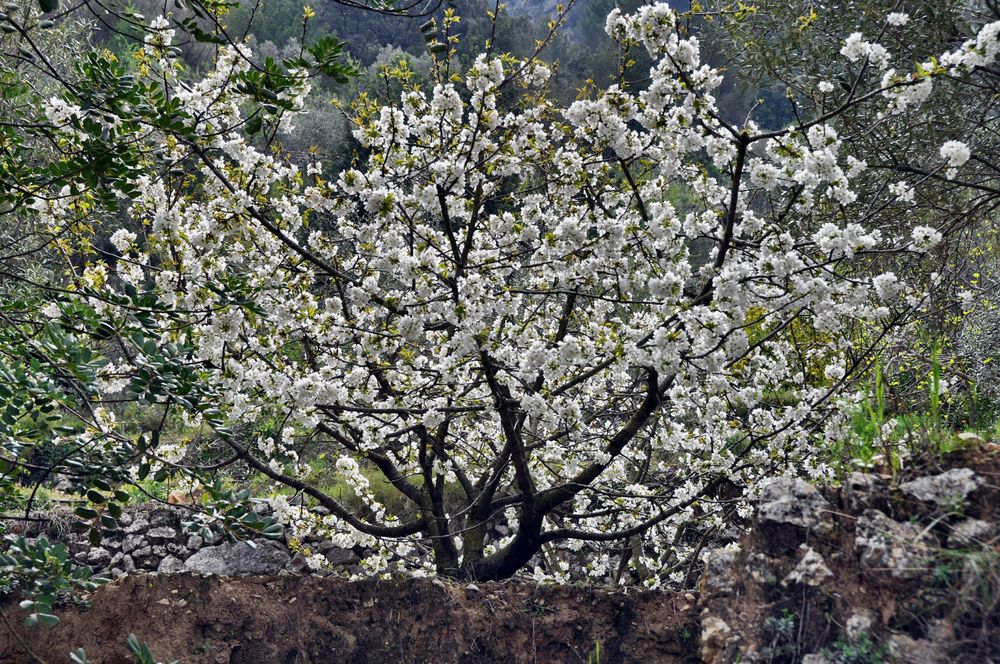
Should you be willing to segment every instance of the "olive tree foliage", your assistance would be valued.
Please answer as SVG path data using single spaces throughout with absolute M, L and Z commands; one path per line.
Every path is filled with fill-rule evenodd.
M 50 520 L 36 511 L 43 486 L 55 484 L 83 498 L 74 528 L 88 533 L 92 544 L 117 527 L 123 504 L 145 489 L 133 480 L 150 472 L 143 453 L 148 443 L 154 446 L 163 421 L 138 439 L 105 426 L 128 398 L 102 390 L 98 374 L 110 358 L 129 357 L 118 336 L 131 325 L 129 343 L 141 343 L 153 320 L 145 312 L 157 302 L 133 290 L 117 301 L 129 311 L 129 323 L 116 328 L 108 324 L 102 294 L 91 300 L 80 278 L 89 264 L 120 258 L 105 229 L 133 224 L 124 204 L 134 192 L 132 180 L 163 155 L 156 141 L 147 141 L 154 126 L 176 138 L 183 132 L 177 116 L 188 117 L 156 75 L 161 68 L 172 71 L 171 86 L 193 78 L 179 46 L 156 40 L 160 29 L 182 35 L 174 44 L 219 46 L 231 42 L 222 19 L 229 6 L 221 2 L 177 2 L 169 19 L 162 16 L 151 30 L 136 9 L 113 3 L 81 3 L 62 10 L 57 0 L 11 0 L 0 5 L 0 535 L 0 596 L 20 592 L 29 625 L 56 623 L 53 606 L 74 591 L 91 589 L 103 581 L 73 561 L 65 544 L 24 536 L 27 529 Z M 253 86 L 257 129 L 243 127 L 262 146 L 273 146 L 273 119 L 290 103 L 279 97 L 289 86 L 281 72 L 296 67 L 299 75 L 345 81 L 354 70 L 337 40 L 319 38 L 279 65 L 272 61 L 253 66 L 240 83 Z M 199 530 L 207 519 L 223 524 L 230 538 L 252 534 L 276 537 L 281 526 L 248 510 L 247 494 L 216 486 L 206 519 L 190 525 Z M 382 13 L 420 16 L 438 5 L 374 0 L 367 6 Z M 63 200 L 71 214 L 50 226 L 30 208 Z M 161 362 L 177 349 L 163 345 L 155 349 Z M 174 367 L 189 380 L 181 389 L 189 390 L 195 373 Z M 101 41 L 100 26 L 121 38 Z M 342 4 L 361 7 L 365 3 L 346 0 Z M 110 49 L 127 45 L 118 55 Z
M 860 32 L 841 35 L 831 59 L 867 73 L 846 89 L 824 76 L 802 97 L 795 123 L 779 130 L 726 122 L 712 97 L 723 75 L 705 63 L 685 17 L 660 2 L 607 16 L 607 34 L 630 48 L 645 48 L 653 63 L 644 87 L 595 89 L 563 109 L 545 97 L 549 70 L 536 56 L 522 60 L 487 49 L 466 72 L 455 71 L 449 56 L 457 16 L 450 11 L 425 29 L 435 60 L 433 85 L 418 87 L 400 67 L 401 97 L 390 103 L 358 102 L 355 134 L 366 154 L 353 168 L 328 173 L 319 159 L 291 162 L 249 136 L 293 134 L 311 87 L 311 70 L 335 60 L 330 43 L 301 58 L 255 68 L 245 45 L 220 44 L 213 71 L 189 80 L 169 55 L 178 27 L 162 16 L 149 19 L 141 67 L 133 74 L 94 54 L 85 81 L 43 101 L 41 124 L 66 155 L 90 155 L 100 145 L 115 157 L 102 171 L 65 171 L 50 182 L 32 180 L 4 203 L 65 250 L 65 282 L 7 315 L 33 355 L 24 373 L 78 391 L 59 403 L 81 424 L 72 434 L 80 452 L 99 458 L 116 482 L 135 483 L 177 475 L 208 484 L 212 498 L 199 519 L 222 519 L 231 530 L 262 528 L 241 498 L 210 478 L 227 463 L 243 463 L 279 486 L 292 487 L 328 514 L 307 513 L 276 499 L 277 515 L 295 537 L 319 533 L 344 546 L 367 546 L 366 573 L 411 572 L 496 580 L 534 566 L 538 577 L 614 579 L 619 554 L 650 586 L 681 579 L 705 532 L 724 532 L 745 517 L 761 482 L 780 474 L 828 475 L 820 450 L 841 433 L 852 380 L 891 333 L 925 308 L 938 280 L 917 268 L 997 202 L 995 183 L 979 170 L 978 137 L 995 129 L 995 77 L 1000 22 L 994 20 L 920 64 Z M 955 135 L 888 167 L 874 168 L 849 150 L 859 132 L 886 127 L 903 134 L 952 89 L 963 89 L 984 112 L 953 118 Z M 209 431 L 227 454 L 200 465 L 182 440 L 129 432 L 116 422 L 116 403 L 137 399 Z M 356 500 L 344 501 L 310 463 L 319 451 Z M 103 253 L 82 245 L 81 228 L 101 227 L 110 246 Z M 882 41 L 906 27 L 908 16 L 893 11 L 877 27 Z M 83 515 L 99 530 L 106 496 L 95 490 Z M 934 216 L 947 197 L 949 217 Z M 383 500 L 386 486 L 401 500 Z

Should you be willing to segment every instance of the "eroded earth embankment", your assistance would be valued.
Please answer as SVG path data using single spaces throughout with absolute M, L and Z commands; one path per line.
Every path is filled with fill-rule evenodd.
M 274 548 L 248 556 L 245 544 L 201 543 L 193 548 L 176 533 L 171 540 L 152 512 L 137 516 L 139 542 L 116 544 L 123 551 L 79 551 L 83 559 L 138 557 L 137 568 L 171 567 L 181 574 L 129 572 L 91 595 L 88 608 L 63 607 L 59 625 L 24 628 L 23 613 L 12 600 L 2 609 L 8 625 L 0 625 L 0 661 L 63 663 L 80 646 L 94 664 L 132 663 L 124 643 L 128 633 L 135 633 L 161 661 L 224 664 L 379 664 L 383 663 L 496 664 L 735 662 L 830 664 L 1000 662 L 1000 447 L 990 444 L 929 462 L 894 476 L 854 473 L 839 486 L 821 490 L 799 479 L 777 478 L 762 491 L 751 529 L 737 545 L 709 551 L 698 593 L 672 593 L 536 585 L 527 581 L 463 584 L 424 579 L 355 582 L 293 573 L 293 558 Z M 157 546 L 186 560 L 167 564 L 156 558 Z M 226 576 L 249 572 L 270 564 L 278 571 L 268 576 Z

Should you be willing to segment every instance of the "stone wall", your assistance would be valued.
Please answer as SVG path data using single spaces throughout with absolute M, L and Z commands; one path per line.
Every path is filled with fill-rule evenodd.
M 307 569 L 305 557 L 300 553 L 290 550 L 284 540 L 257 539 L 250 543 L 244 542 L 228 543 L 217 529 L 208 540 L 200 535 L 187 533 L 182 524 L 188 513 L 183 506 L 145 505 L 127 510 L 120 519 L 121 529 L 103 540 L 100 546 L 94 547 L 82 536 L 69 536 L 68 543 L 71 554 L 78 563 L 90 565 L 96 572 L 115 579 L 134 571 L 168 573 L 187 572 L 230 576 L 293 573 L 314 573 L 325 575 L 339 571 L 355 572 L 364 552 L 342 549 L 327 541 L 311 541 L 306 543 L 311 549 L 326 556 L 329 567 L 318 571 Z M 258 505 L 258 512 L 265 514 L 270 510 L 265 503 Z

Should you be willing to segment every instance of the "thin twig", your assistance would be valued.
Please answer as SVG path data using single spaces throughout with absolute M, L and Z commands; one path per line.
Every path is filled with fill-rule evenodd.
M 48 664 L 45 660 L 40 657 L 31 650 L 24 639 L 7 618 L 4 612 L 0 610 L 0 619 L 2 619 L 7 628 L 15 638 L 28 655 L 34 659 L 39 664 Z

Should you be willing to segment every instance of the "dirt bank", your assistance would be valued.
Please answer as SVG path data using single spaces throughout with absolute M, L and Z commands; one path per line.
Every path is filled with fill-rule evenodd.
M 277 577 L 224 578 L 182 575 L 130 575 L 95 592 L 90 610 L 69 609 L 55 627 L 26 629 L 20 623 L 23 614 L 16 605 L 6 607 L 5 614 L 34 653 L 50 664 L 68 662 L 70 650 L 82 646 L 94 664 L 132 663 L 124 641 L 129 632 L 137 634 L 160 661 L 179 659 L 185 664 L 297 664 L 327 662 L 342 664 L 418 663 L 505 664 L 585 662 L 600 641 L 602 664 L 621 662 L 666 663 L 696 661 L 698 626 L 694 602 L 679 596 L 653 592 L 611 592 L 586 588 L 544 586 L 514 582 L 466 586 L 419 579 L 353 583 L 327 578 L 281 576 Z M 0 660 L 7 662 L 34 662 L 8 629 L 0 627 Z

